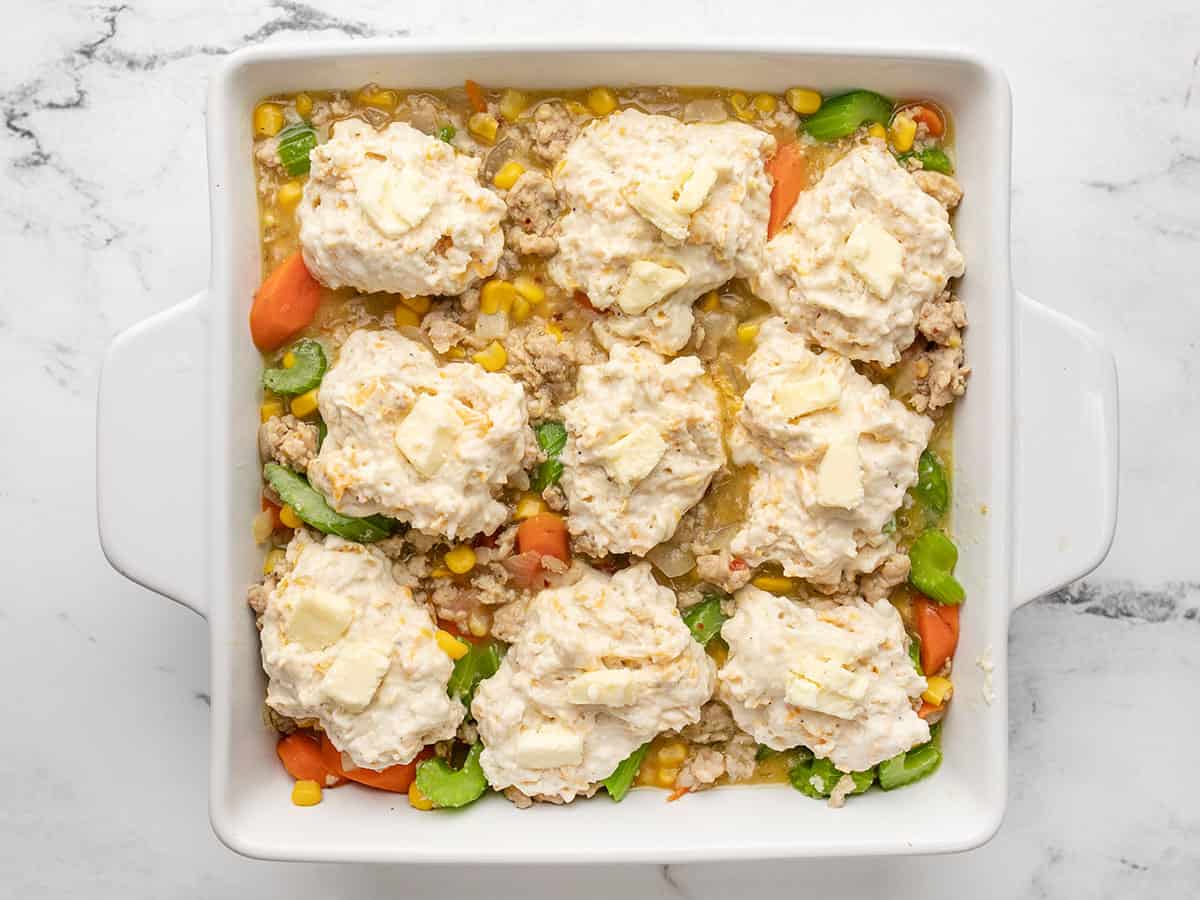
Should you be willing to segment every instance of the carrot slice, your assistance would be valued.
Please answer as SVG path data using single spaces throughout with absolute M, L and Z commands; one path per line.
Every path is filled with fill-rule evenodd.
M 921 641 L 921 657 L 922 669 L 926 675 L 935 675 L 955 653 L 959 634 L 959 607 L 937 604 L 922 596 L 916 598 L 913 603 L 913 611 L 917 631 Z
M 486 112 L 487 106 L 482 87 L 475 81 L 467 79 L 464 86 L 470 105 L 475 112 Z
M 920 718 L 925 719 L 941 708 L 941 706 L 929 703 L 928 701 L 922 701 L 922 704 L 917 714 Z
M 297 251 L 287 258 L 267 278 L 256 292 L 250 313 L 250 330 L 255 344 L 261 351 L 276 350 L 308 325 L 315 316 L 320 300 L 320 285 L 307 270 L 300 252 Z
M 303 731 L 297 731 L 281 738 L 277 745 L 277 753 L 285 768 L 291 776 L 297 780 L 311 780 L 325 787 L 331 787 L 342 783 L 345 779 L 330 770 L 326 764 L 320 744 L 315 736 Z
M 770 209 L 768 225 L 768 239 L 774 236 L 784 223 L 805 184 L 805 169 L 803 152 L 798 142 L 792 142 L 781 147 L 767 164 L 766 169 L 774 183 L 770 199 Z
M 922 105 L 916 105 L 902 110 L 916 122 L 925 124 L 931 136 L 936 137 L 941 137 L 945 131 L 944 119 L 938 111 L 930 106 Z
M 397 793 L 406 793 L 414 779 L 417 765 L 432 754 L 430 750 L 424 748 L 410 763 L 395 765 L 379 771 L 357 767 L 346 769 L 342 765 L 341 754 L 326 735 L 322 734 L 320 748 L 321 757 L 327 769 L 332 773 L 341 777 L 372 788 Z
M 533 552 L 557 558 L 564 562 L 569 562 L 570 556 L 568 537 L 565 521 L 559 516 L 552 513 L 543 513 L 526 520 L 519 526 L 516 539 L 519 553 Z

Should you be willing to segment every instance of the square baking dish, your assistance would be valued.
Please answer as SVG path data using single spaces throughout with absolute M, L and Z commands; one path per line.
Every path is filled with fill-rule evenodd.
M 220 840 L 246 856 L 298 860 L 485 863 L 652 862 L 945 852 L 976 847 L 996 832 L 1004 813 L 1007 771 L 1007 625 L 1012 608 L 1089 572 L 1105 557 L 1115 527 L 1117 476 L 1116 373 L 1112 355 L 1094 333 L 1012 291 L 1009 258 L 1010 91 L 1001 71 L 971 55 L 900 48 L 833 48 L 816 44 L 444 43 L 406 40 L 253 47 L 230 56 L 214 75 L 207 110 L 213 265 L 208 289 L 122 334 L 114 341 L 102 372 L 98 420 L 98 507 L 102 547 L 114 567 L 144 586 L 177 600 L 209 619 L 211 648 L 211 820 Z M 958 574 L 969 592 L 955 674 L 957 699 L 943 731 L 944 762 L 937 775 L 903 791 L 870 794 L 834 811 L 782 785 L 724 788 L 667 804 L 665 791 L 636 790 L 618 807 L 602 797 L 563 808 L 540 805 L 520 811 L 497 795 L 458 813 L 416 814 L 401 797 L 352 787 L 329 792 L 315 809 L 297 808 L 261 717 L 265 687 L 256 632 L 243 595 L 262 565 L 249 531 L 258 501 L 260 471 L 255 439 L 260 361 L 247 330 L 248 305 L 261 276 L 250 111 L 267 94 L 311 88 L 356 88 L 368 82 L 411 88 L 456 86 L 466 79 L 530 88 L 649 84 L 713 85 L 779 92 L 796 83 L 829 91 L 857 86 L 942 102 L 954 115 L 963 203 L 956 215 L 956 235 L 968 262 L 958 293 L 969 309 L 968 360 L 975 371 L 956 413 L 954 530 L 961 552 Z M 206 417 L 190 416 L 180 397 L 206 396 Z M 147 523 L 168 521 L 173 527 L 148 533 Z M 169 509 L 196 510 L 183 524 Z

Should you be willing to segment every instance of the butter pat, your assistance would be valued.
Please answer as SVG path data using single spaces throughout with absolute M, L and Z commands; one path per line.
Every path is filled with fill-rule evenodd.
M 633 263 L 630 268 L 629 275 L 617 298 L 617 304 L 622 311 L 631 315 L 639 315 L 651 306 L 669 296 L 688 282 L 688 276 L 682 270 L 665 267 L 649 261 L 640 260 Z
M 532 730 L 523 730 L 517 739 L 515 754 L 518 765 L 530 769 L 545 769 L 579 765 L 583 760 L 583 742 L 581 736 L 562 726 L 548 724 Z
M 785 699 L 791 705 L 820 712 L 843 719 L 853 719 L 860 713 L 870 681 L 865 673 L 852 671 L 847 666 L 847 660 L 832 647 L 826 652 L 820 655 L 806 653 L 792 664 L 788 673 Z
M 775 399 L 779 408 L 787 418 L 792 419 L 805 416 L 817 411 L 837 407 L 842 391 L 839 381 L 831 374 L 823 373 L 812 377 L 788 381 L 775 390 Z
M 700 209 L 717 181 L 718 175 L 716 169 L 706 162 L 700 161 L 684 182 L 679 190 L 675 205 L 676 209 L 689 216 Z
M 820 505 L 852 509 L 859 505 L 864 499 L 863 472 L 857 434 L 837 440 L 830 444 L 817 469 L 817 499 Z
M 672 187 L 663 183 L 651 182 L 640 184 L 628 194 L 627 199 L 631 206 L 644 218 L 665 234 L 679 241 L 686 239 L 690 225 L 690 215 L 679 208 Z
M 604 468 L 613 479 L 625 485 L 632 485 L 649 475 L 659 463 L 667 449 L 667 445 L 658 431 L 648 424 L 641 424 L 612 444 L 604 452 Z
M 363 643 L 343 647 L 328 670 L 322 683 L 322 691 L 328 699 L 354 712 L 361 711 L 370 703 L 390 665 L 390 654 L 386 648 Z
M 580 674 L 568 684 L 567 695 L 569 702 L 580 705 L 596 704 L 612 707 L 625 707 L 633 704 L 636 700 L 637 686 L 634 673 L 630 670 L 612 669 L 603 669 Z
M 434 185 L 410 167 L 398 168 L 381 161 L 356 177 L 355 181 L 360 209 L 373 227 L 386 237 L 396 238 L 414 229 L 428 216 L 436 200 Z
M 897 280 L 902 273 L 903 247 L 893 236 L 874 222 L 869 221 L 857 224 L 846 241 L 844 256 L 847 262 L 872 291 L 882 299 L 889 299 Z
M 351 623 L 353 612 L 350 602 L 339 595 L 315 588 L 304 591 L 296 602 L 286 626 L 286 636 L 288 640 L 298 642 L 307 650 L 321 650 L 339 640 Z
M 426 477 L 433 477 L 444 463 L 463 427 L 463 422 L 448 401 L 424 393 L 417 401 L 408 415 L 397 429 L 395 435 L 396 445 L 417 471 Z

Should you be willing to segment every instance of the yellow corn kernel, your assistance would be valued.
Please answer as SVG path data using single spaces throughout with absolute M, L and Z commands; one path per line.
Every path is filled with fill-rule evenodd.
M 262 103 L 255 110 L 253 120 L 256 135 L 260 137 L 270 137 L 276 135 L 283 127 L 285 121 L 283 111 L 279 105 L 272 103 Z
M 483 285 L 480 295 L 480 311 L 486 314 L 507 313 L 511 310 L 514 300 L 517 295 L 513 283 L 499 279 L 492 279 Z
M 768 116 L 775 113 L 778 105 L 775 97 L 769 94 L 761 93 L 754 97 L 753 102 L 754 108 L 763 116 Z
M 519 324 L 524 322 L 529 319 L 532 314 L 533 308 L 530 302 L 522 296 L 518 295 L 514 300 L 511 312 L 511 316 L 514 322 Z
M 659 748 L 657 752 L 657 759 L 660 765 L 664 767 L 678 767 L 682 765 L 687 756 L 687 745 L 681 741 L 670 741 Z
M 660 787 L 667 788 L 673 788 L 679 773 L 679 768 L 675 767 L 661 767 L 657 773 L 657 782 Z
M 715 312 L 721 309 L 720 295 L 715 291 L 710 291 L 704 298 L 701 305 L 702 309 L 707 312 Z
M 284 415 L 284 408 L 282 403 L 278 401 L 269 401 L 263 403 L 260 407 L 260 422 L 266 422 L 272 418 Z
M 728 655 L 728 646 L 723 640 L 712 640 L 705 648 L 707 653 L 714 661 L 718 668 L 724 666 Z
M 474 610 L 468 615 L 467 625 L 468 629 L 473 636 L 480 637 L 486 636 L 490 630 L 492 618 L 490 613 L 485 610 Z
M 820 93 L 814 90 L 801 88 L 791 88 L 786 91 L 785 98 L 788 104 L 795 113 L 802 115 L 810 115 L 818 111 L 822 104 L 822 97 Z
M 525 494 L 518 501 L 515 510 L 514 517 L 519 520 L 524 520 L 549 511 L 548 506 L 542 498 L 535 494 Z
M 394 320 L 397 328 L 406 327 L 411 327 L 415 328 L 420 326 L 421 316 L 412 309 L 400 302 L 394 309 Z
M 460 575 L 471 571 L 476 564 L 476 553 L 470 546 L 460 545 L 447 552 L 444 557 L 445 565 L 453 572 Z
M 742 323 L 737 326 L 736 335 L 739 342 L 746 344 L 750 344 L 754 343 L 759 332 L 760 327 L 759 323 Z
M 314 806 L 320 803 L 322 798 L 321 786 L 314 780 L 297 780 L 293 786 L 291 798 L 294 805 L 305 807 Z
M 472 355 L 472 359 L 487 371 L 492 372 L 498 372 L 507 364 L 508 355 L 504 347 L 494 340 L 483 350 Z
M 552 336 L 560 343 L 563 339 L 563 331 L 556 322 L 547 322 L 545 326 L 545 331 Z
M 735 92 L 729 96 L 729 101 L 736 117 L 744 121 L 752 121 L 755 117 L 755 113 L 746 94 L 739 92 Z
M 253 517 L 252 522 L 252 534 L 255 544 L 262 544 L 267 542 L 270 538 L 273 531 L 273 519 L 270 511 L 266 510 L 262 510 Z M 265 569 L 264 574 L 270 574 Z
M 953 693 L 953 684 L 950 679 L 942 676 L 933 676 L 928 679 L 926 691 L 922 693 L 922 699 L 935 706 L 940 706 L 950 699 Z
M 567 111 L 574 117 L 581 117 L 590 115 L 590 111 L 588 107 L 576 100 L 571 99 L 564 101 L 564 105 Z
M 886 139 L 887 133 L 883 125 L 874 122 L 868 129 L 868 135 L 873 138 L 881 140 Z
M 431 572 L 431 577 L 438 578 L 445 578 L 450 577 L 453 573 L 446 566 L 436 566 Z
M 489 144 L 494 143 L 498 132 L 499 124 L 495 117 L 487 113 L 475 113 L 468 119 L 468 129 L 471 134 L 483 142 Z
M 283 368 L 288 369 L 294 367 L 296 360 L 295 354 L 291 351 L 287 351 L 283 356 L 281 362 Z
M 286 527 L 294 529 L 300 527 L 302 522 L 292 507 L 285 504 L 281 509 L 279 516 L 281 521 Z
M 315 388 L 294 398 L 291 402 L 290 406 L 292 414 L 299 418 L 303 418 L 311 414 L 317 410 L 318 404 L 318 389 Z
M 907 115 L 896 115 L 890 127 L 890 135 L 893 148 L 897 151 L 903 153 L 911 150 L 916 134 L 917 129 L 916 122 Z
M 468 645 L 445 630 L 438 629 L 435 636 L 436 643 L 440 649 L 454 660 L 458 660 L 467 654 L 470 651 Z
M 493 185 L 503 190 L 511 189 L 526 169 L 518 162 L 514 160 L 510 160 L 503 165 L 493 176 Z
M 529 105 L 529 100 L 522 92 L 512 89 L 507 89 L 502 93 L 499 103 L 499 112 L 508 122 L 515 122 Z
M 399 98 L 395 91 L 381 89 L 374 85 L 368 85 L 358 92 L 356 98 L 359 104 L 383 110 L 389 112 L 395 109 L 399 102 Z
M 410 806 L 417 810 L 428 811 L 433 809 L 433 802 L 422 793 L 414 780 L 410 785 L 408 792 L 408 799 Z
M 614 111 L 618 105 L 617 97 L 609 88 L 597 87 L 588 91 L 586 98 L 586 104 L 589 110 L 596 116 L 604 116 Z
M 302 92 L 296 95 L 294 99 L 294 103 L 296 111 L 301 117 L 306 118 L 312 114 L 314 103 L 312 96 Z
M 276 197 L 277 204 L 284 209 L 293 209 L 300 201 L 303 194 L 303 189 L 302 184 L 298 181 L 294 180 L 283 183 L 277 190 Z
M 793 583 L 792 579 L 782 576 L 768 575 L 761 575 L 752 579 L 752 584 L 759 589 L 776 594 L 785 594 L 790 592 L 793 588 Z
M 419 315 L 423 315 L 428 312 L 431 307 L 431 301 L 429 297 L 425 296 L 417 296 L 413 297 L 401 297 L 401 304 Z
M 262 572 L 264 576 L 271 574 L 279 563 L 285 556 L 285 551 L 279 548 L 274 548 L 268 552 L 264 560 Z
M 532 304 L 540 303 L 545 299 L 546 293 L 543 287 L 532 277 L 525 275 L 520 275 L 515 278 L 512 283 L 515 290 L 519 296 L 527 300 Z
M 464 349 L 459 346 L 452 346 L 447 351 L 445 355 L 449 358 L 457 360 L 464 359 L 466 354 Z

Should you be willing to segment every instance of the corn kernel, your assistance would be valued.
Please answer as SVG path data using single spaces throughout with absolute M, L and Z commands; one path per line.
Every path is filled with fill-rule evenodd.
M 715 312 L 721 309 L 720 295 L 715 291 L 710 291 L 704 297 L 701 304 L 702 310 L 706 312 Z
M 820 93 L 814 90 L 799 88 L 791 88 L 786 91 L 785 99 L 794 112 L 801 115 L 810 115 L 818 111 L 822 104 L 822 97 Z
M 450 577 L 453 573 L 446 566 L 436 566 L 431 572 L 431 577 L 438 578 L 445 578 Z
M 438 629 L 436 633 L 435 638 L 438 647 L 452 659 L 457 660 L 466 655 L 469 651 L 468 645 L 445 630 Z
M 266 422 L 272 418 L 284 415 L 284 408 L 282 403 L 278 401 L 269 401 L 263 403 L 260 407 L 260 422 Z
M 356 98 L 359 104 L 383 110 L 389 112 L 395 109 L 399 102 L 399 98 L 395 91 L 381 89 L 374 85 L 368 85 L 359 91 Z
M 588 91 L 586 98 L 586 104 L 589 110 L 596 116 L 604 116 L 614 111 L 618 105 L 618 101 L 614 93 L 609 88 L 597 87 Z
M 266 554 L 263 565 L 262 571 L 264 576 L 270 575 L 285 556 L 285 551 L 279 548 L 274 548 Z
M 299 418 L 303 418 L 311 414 L 317 410 L 318 404 L 318 389 L 315 388 L 294 398 L 291 402 L 290 406 L 292 414 Z
M 752 584 L 759 589 L 776 594 L 785 594 L 790 592 L 793 588 L 793 583 L 792 579 L 782 576 L 768 575 L 761 575 L 752 579 Z
M 499 279 L 492 279 L 483 285 L 480 295 L 480 311 L 486 314 L 507 313 L 511 310 L 516 293 L 513 283 Z
M 499 124 L 495 117 L 487 113 L 475 113 L 468 119 L 468 129 L 470 133 L 483 142 L 489 144 L 494 143 L 498 132 Z
M 281 521 L 286 527 L 294 529 L 300 527 L 302 522 L 293 508 L 289 505 L 284 505 L 281 509 L 279 516 Z
M 657 777 L 657 782 L 660 787 L 667 788 L 673 787 L 679 774 L 679 768 L 675 767 L 663 767 L 658 770 Z
M 472 355 L 472 359 L 487 371 L 492 372 L 498 372 L 506 365 L 508 357 L 506 349 L 494 340 L 488 347 Z
M 460 360 L 465 358 L 466 354 L 464 349 L 459 346 L 452 346 L 447 351 L 445 355 L 451 359 Z
M 743 92 L 735 92 L 729 96 L 729 101 L 736 117 L 744 121 L 752 121 L 755 117 L 755 112 L 751 107 L 749 98 Z
M 503 190 L 511 189 L 520 177 L 525 172 L 525 168 L 518 162 L 514 160 L 509 160 L 497 171 L 493 177 L 493 185 Z
M 515 510 L 514 517 L 519 520 L 524 520 L 549 511 L 548 506 L 540 496 L 533 494 L 525 494 L 518 501 Z
M 422 793 L 414 780 L 410 785 L 408 792 L 408 799 L 410 806 L 417 810 L 428 811 L 433 809 L 433 802 Z
M 758 323 L 742 323 L 737 326 L 736 333 L 738 341 L 744 344 L 750 344 L 754 343 L 759 332 L 760 326 Z
M 524 322 L 529 319 L 532 314 L 533 308 L 530 302 L 522 296 L 518 295 L 514 300 L 511 315 L 514 322 L 519 324 Z
M 928 679 L 926 691 L 922 693 L 922 699 L 935 706 L 942 706 L 953 695 L 953 684 L 950 679 L 940 676 L 933 676 Z
M 302 185 L 299 181 L 293 180 L 280 185 L 276 193 L 276 201 L 279 206 L 284 209 L 293 209 L 300 201 L 303 194 L 303 189 Z
M 775 97 L 769 94 L 761 93 L 754 97 L 753 102 L 754 108 L 763 116 L 768 116 L 775 113 L 778 105 Z
M 714 661 L 719 669 L 724 666 L 728 656 L 728 645 L 721 640 L 714 640 L 709 642 L 705 649 L 707 653 Z
M 283 356 L 281 362 L 283 368 L 288 369 L 295 367 L 296 359 L 295 354 L 291 351 L 287 351 Z
M 515 122 L 529 105 L 529 100 L 522 92 L 512 89 L 507 89 L 502 93 L 499 103 L 499 112 L 508 122 Z
M 472 570 L 476 564 L 476 553 L 470 546 L 460 545 L 447 552 L 444 557 L 445 565 L 456 574 L 464 574 Z
M 322 798 L 321 786 L 314 780 L 297 780 L 293 786 L 291 798 L 294 805 L 303 807 L 314 806 L 320 803 Z
M 917 129 L 916 121 L 905 115 L 896 115 L 890 127 L 890 135 L 893 148 L 897 151 L 903 153 L 912 149 Z
M 269 510 L 262 510 L 253 517 L 252 524 L 252 534 L 255 544 L 261 544 L 266 543 L 270 538 L 273 531 L 273 518 Z M 265 562 L 264 564 L 264 574 L 269 574 L 269 571 L 265 569 Z
M 682 765 L 687 755 L 687 746 L 681 741 L 672 741 L 660 747 L 657 752 L 657 759 L 660 765 L 664 767 L 678 767 Z
M 548 322 L 545 326 L 545 331 L 556 339 L 556 341 L 561 342 L 563 338 L 563 331 L 557 323 L 553 322 Z
M 543 287 L 532 277 L 525 275 L 520 275 L 515 278 L 512 283 L 515 290 L 519 296 L 527 300 L 532 304 L 540 303 L 545 299 L 546 293 Z
M 272 103 L 262 103 L 255 110 L 253 119 L 256 135 L 260 137 L 270 137 L 276 135 L 283 127 L 285 121 L 282 109 L 279 105 Z
M 311 115 L 314 105 L 313 97 L 303 92 L 296 95 L 294 99 L 294 103 L 296 111 L 301 117 L 306 118 Z
M 868 129 L 868 135 L 873 138 L 881 140 L 886 139 L 887 133 L 883 125 L 874 122 Z
M 492 618 L 490 613 L 485 610 L 474 610 L 468 615 L 467 625 L 468 629 L 473 636 L 478 637 L 486 636 L 490 630 Z
M 417 296 L 413 297 L 402 297 L 400 301 L 405 307 L 422 316 L 428 312 L 431 307 L 431 301 L 429 297 L 425 296 Z
M 406 327 L 411 327 L 415 328 L 420 326 L 421 316 L 416 312 L 402 303 L 396 306 L 394 310 L 394 320 L 397 328 Z

